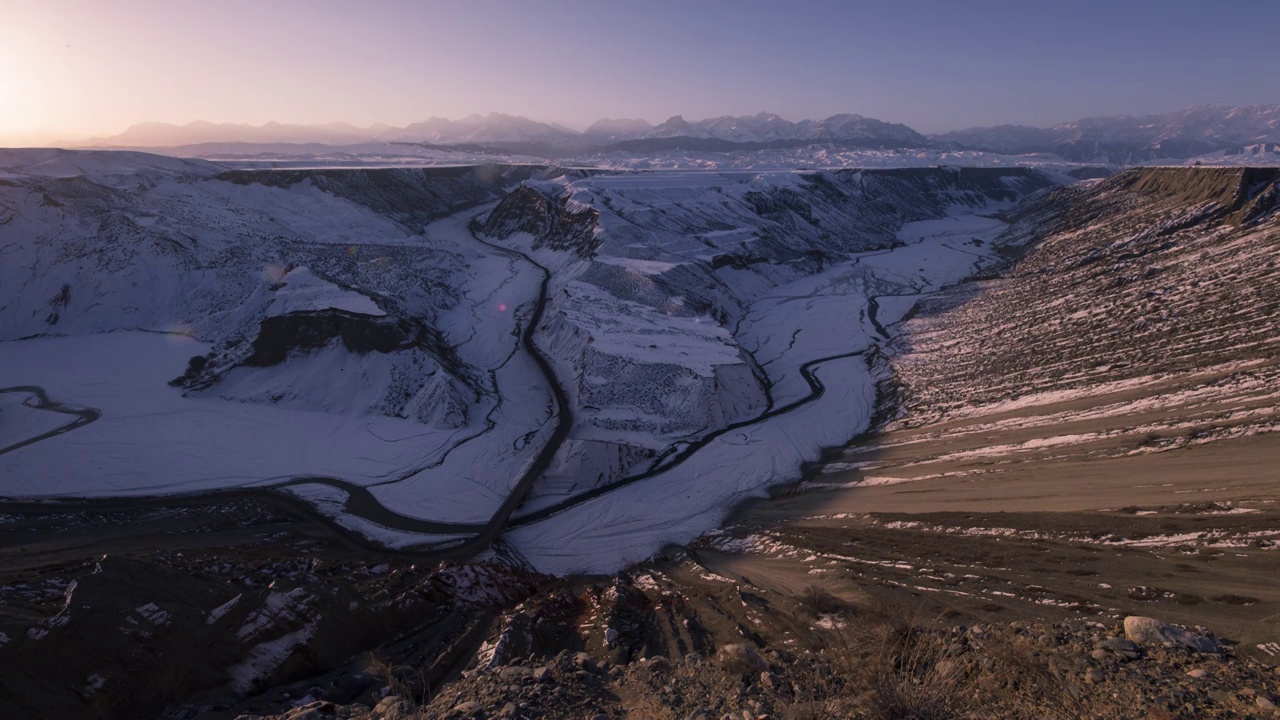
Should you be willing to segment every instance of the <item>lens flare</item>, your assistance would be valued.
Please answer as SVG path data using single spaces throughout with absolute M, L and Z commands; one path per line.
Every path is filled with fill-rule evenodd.
M 164 330 L 168 340 L 171 344 L 181 344 L 185 341 L 196 337 L 196 330 L 194 326 L 188 323 L 176 323 L 168 326 Z
M 262 275 L 264 281 L 272 284 L 281 282 L 287 273 L 287 269 L 284 265 L 277 263 L 272 263 L 263 268 Z

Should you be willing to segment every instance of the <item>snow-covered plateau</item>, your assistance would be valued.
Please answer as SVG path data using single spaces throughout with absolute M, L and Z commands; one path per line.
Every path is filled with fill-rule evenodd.
M 1071 180 L 1064 173 L 1028 168 L 914 168 L 847 170 L 574 170 L 524 165 L 423 168 L 240 169 L 136 153 L 35 150 L 0 152 L 0 495 L 12 498 L 135 496 L 286 487 L 350 529 L 395 546 L 496 541 L 540 571 L 607 572 L 714 528 L 736 502 L 798 477 L 803 463 L 865 431 L 874 413 L 884 351 L 917 300 L 996 263 L 1005 225 L 998 214 L 1029 196 Z

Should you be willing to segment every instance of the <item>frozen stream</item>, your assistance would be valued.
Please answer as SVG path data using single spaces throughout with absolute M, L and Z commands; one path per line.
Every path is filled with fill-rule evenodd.
M 652 555 L 663 543 L 684 543 L 718 524 L 734 503 L 798 476 L 803 463 L 865 431 L 876 401 L 867 359 L 891 334 L 918 297 L 963 279 L 993 259 L 986 242 L 1004 227 L 999 221 L 971 214 L 907 224 L 899 233 L 900 247 L 851 255 L 815 275 L 772 288 L 756 299 L 732 336 L 767 374 L 771 390 L 765 410 L 675 444 L 650 468 L 566 495 L 529 494 L 572 428 L 572 405 L 534 339 L 556 270 L 539 264 L 537 257 L 475 239 L 466 227 L 475 210 L 432 224 L 425 235 L 431 243 L 469 248 L 477 268 L 465 303 L 453 311 L 455 332 L 471 332 L 458 347 L 472 365 L 489 369 L 501 400 L 481 418 L 453 431 L 389 417 L 341 415 L 183 395 L 167 384 L 204 345 L 183 335 L 123 332 L 0 342 L 0 367 L 40 404 L 21 404 L 10 391 L 0 417 L 0 472 L 9 479 L 1 493 L 12 498 L 207 494 L 212 491 L 281 488 L 307 499 L 344 526 L 389 545 L 457 555 L 475 554 L 500 536 L 539 570 L 557 573 L 608 571 Z M 67 424 L 47 410 L 76 414 Z

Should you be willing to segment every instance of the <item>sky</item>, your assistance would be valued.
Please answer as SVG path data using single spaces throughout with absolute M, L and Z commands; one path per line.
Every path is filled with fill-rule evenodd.
M 498 110 L 581 129 L 600 117 L 640 117 L 656 123 L 678 113 L 689 119 L 770 111 L 794 120 L 852 112 L 933 132 L 1004 123 L 1044 125 L 1096 115 L 1161 113 L 1196 104 L 1280 103 L 1277 41 L 1280 36 L 1280 3 L 1275 0 L 1211 3 L 1200 0 L 945 1 L 567 0 L 362 0 L 217 0 L 2 0 L 0 28 L 0 144 L 44 144 L 117 134 L 137 122 L 333 122 L 402 125 L 434 116 L 455 118 Z

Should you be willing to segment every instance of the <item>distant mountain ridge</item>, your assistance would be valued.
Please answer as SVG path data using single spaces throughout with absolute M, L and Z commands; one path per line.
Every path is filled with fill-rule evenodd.
M 767 143 L 777 141 L 806 140 L 815 142 L 860 140 L 875 144 L 903 147 L 916 147 L 928 145 L 928 139 L 905 125 L 888 123 L 854 114 L 838 114 L 822 120 L 805 120 L 790 122 L 775 114 L 763 112 L 753 116 L 724 116 L 690 123 L 681 116 L 675 116 L 644 133 L 643 139 L 682 137 L 713 139 L 745 143 Z
M 597 120 L 582 133 L 584 138 L 604 143 L 610 143 L 642 137 L 653 128 L 652 124 L 642 119 L 606 119 Z
M 88 147 L 167 147 L 208 143 L 317 143 L 339 145 L 379 142 L 425 142 L 435 144 L 454 144 L 504 142 L 545 143 L 579 143 L 581 135 L 567 129 L 517 116 L 494 112 L 486 116 L 475 114 L 459 120 L 434 117 L 402 127 L 378 124 L 363 128 L 346 123 L 310 124 L 286 124 L 271 122 L 261 125 L 196 121 L 183 125 L 152 122 L 135 124 L 119 135 L 88 140 L 81 145 Z
M 498 112 L 452 120 L 436 117 L 402 127 L 375 125 L 363 128 L 344 123 L 310 125 L 271 123 L 252 125 L 198 121 L 183 125 L 141 123 L 113 137 L 88 140 L 80 146 L 126 148 L 163 148 L 215 143 L 284 143 L 340 145 L 401 142 L 446 146 L 482 146 L 487 150 L 550 156 L 567 153 L 606 152 L 657 153 L 675 149 L 720 152 L 826 144 L 884 149 L 927 148 L 968 150 L 1010 154 L 1052 154 L 1073 162 L 1124 164 L 1163 159 L 1183 159 L 1216 152 L 1239 153 L 1243 148 L 1280 144 L 1280 105 L 1255 105 L 1235 107 L 1197 106 L 1162 115 L 1094 117 L 1063 123 L 1047 128 L 1011 125 L 975 128 L 926 136 L 903 124 L 887 122 L 854 114 L 839 114 L 820 120 L 789 121 L 774 113 L 719 117 L 690 121 L 678 114 L 655 126 L 642 119 L 600 119 L 581 133 L 562 126 Z
M 928 139 L 905 125 L 888 123 L 854 114 L 840 114 L 821 120 L 788 121 L 777 115 L 763 112 L 752 116 L 726 116 L 691 122 L 677 115 L 656 126 L 639 119 L 601 119 L 580 133 L 561 126 L 506 114 L 473 115 L 458 121 L 435 117 L 400 128 L 384 125 L 361 128 L 345 123 L 310 125 L 271 123 L 256 125 L 196 121 L 182 126 L 164 123 L 140 123 L 118 135 L 86 141 L 84 147 L 172 147 L 210 143 L 317 143 L 343 145 L 376 142 L 408 142 L 441 145 L 483 144 L 514 144 L 577 151 L 631 141 L 681 138 L 755 144 L 807 142 L 851 142 L 876 147 L 920 147 L 928 145 Z
M 1008 125 L 975 128 L 931 136 L 932 142 L 964 149 L 1016 154 L 1052 153 L 1071 161 L 1125 163 L 1167 158 L 1186 158 L 1223 150 L 1239 150 L 1248 146 L 1280 142 L 1280 105 L 1253 105 L 1236 107 L 1197 106 L 1162 115 L 1094 117 L 1059 124 L 1049 128 Z

